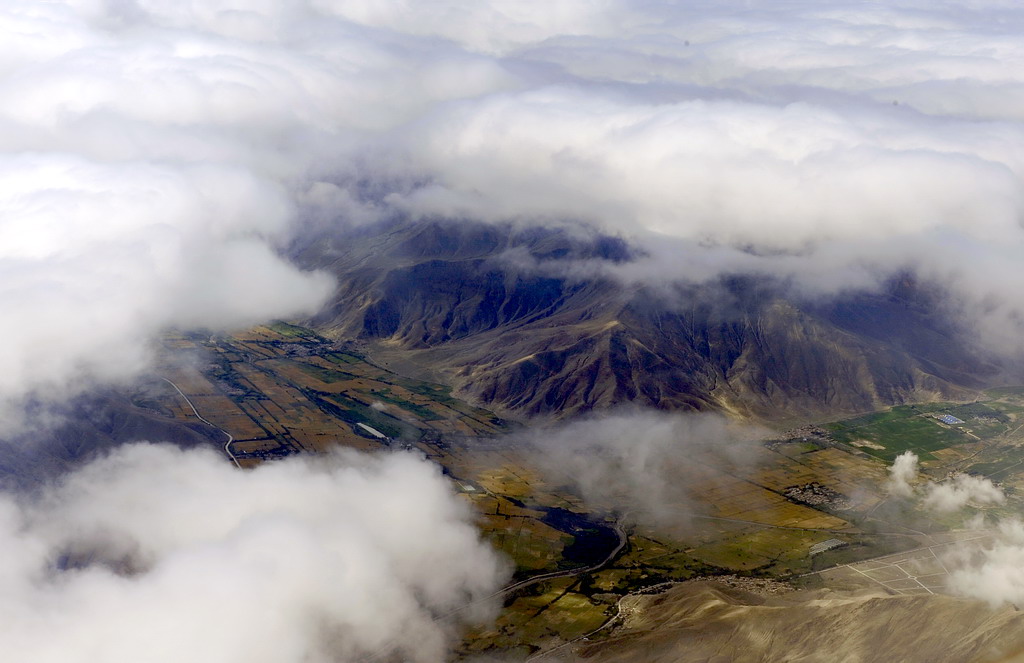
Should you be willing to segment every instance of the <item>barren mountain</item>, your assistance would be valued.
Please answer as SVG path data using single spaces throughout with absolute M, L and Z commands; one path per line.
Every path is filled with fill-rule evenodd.
M 389 224 L 361 229 L 341 237 L 321 238 L 296 252 L 306 266 L 328 269 L 338 276 L 339 286 L 332 303 L 310 322 L 322 332 L 338 339 L 360 339 L 375 358 L 395 369 L 452 383 L 460 394 L 511 413 L 562 416 L 628 402 L 665 409 L 722 410 L 756 418 L 805 417 L 828 413 L 865 411 L 905 401 L 966 397 L 996 370 L 968 350 L 935 306 L 938 296 L 908 278 L 892 282 L 886 292 L 854 295 L 827 302 L 800 301 L 779 282 L 740 276 L 699 285 L 640 286 L 617 279 L 609 269 L 637 258 L 637 252 L 623 240 L 580 231 L 436 222 Z
M 872 591 L 851 593 L 820 591 L 765 597 L 712 582 L 693 582 L 679 586 L 663 595 L 624 598 L 625 626 L 607 640 L 579 648 L 578 656 L 593 663 L 733 663 L 814 662 L 849 663 L 872 661 L 935 662 L 1015 661 L 1024 659 L 1024 615 L 1011 606 L 991 610 L 985 603 L 938 595 L 894 596 Z
M 162 386 L 158 381 L 146 386 L 137 386 L 133 389 L 106 390 L 78 397 L 58 408 L 45 412 L 36 427 L 25 433 L 0 437 L 0 486 L 8 487 L 33 488 L 50 481 L 78 465 L 125 443 L 143 441 L 163 441 L 180 447 L 207 446 L 221 448 L 223 434 L 198 421 L 185 424 L 170 419 L 147 394 L 148 389 Z

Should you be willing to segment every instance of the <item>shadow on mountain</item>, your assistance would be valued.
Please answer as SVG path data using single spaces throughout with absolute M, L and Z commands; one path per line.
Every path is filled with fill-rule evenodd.
M 170 443 L 181 447 L 220 446 L 223 440 L 223 433 L 199 422 L 186 424 L 176 422 L 160 411 L 160 404 L 146 397 L 147 389 L 140 387 L 129 390 L 111 390 L 78 397 L 60 406 L 49 406 L 40 415 L 49 423 L 36 425 L 33 430 L 0 440 L 0 487 L 19 490 L 30 490 L 53 480 L 65 473 L 121 444 L 142 441 Z
M 974 390 L 993 382 L 999 369 L 979 353 L 936 304 L 941 295 L 905 276 L 892 280 L 883 292 L 854 294 L 826 302 L 801 299 L 781 284 L 762 277 L 734 276 L 703 284 L 635 285 L 616 279 L 613 267 L 643 256 L 623 240 L 583 230 L 523 228 L 519 226 L 437 221 L 381 224 L 338 236 L 317 238 L 296 249 L 297 258 L 305 267 L 326 269 L 338 276 L 339 286 L 333 301 L 309 323 L 334 339 L 360 339 L 376 359 L 396 371 L 448 382 L 464 396 L 512 414 L 561 417 L 627 403 L 670 410 L 719 410 L 759 419 L 798 418 L 866 411 L 909 401 L 971 398 Z

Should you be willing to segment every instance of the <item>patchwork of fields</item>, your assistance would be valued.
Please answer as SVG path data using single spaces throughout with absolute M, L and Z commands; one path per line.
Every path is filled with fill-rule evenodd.
M 993 440 L 1015 434 L 1024 423 L 1024 396 L 1015 390 L 1000 389 L 987 392 L 988 399 L 967 404 L 947 403 L 935 403 L 899 406 L 887 410 L 833 423 L 826 426 L 835 440 L 854 446 L 866 453 L 888 461 L 905 451 L 912 451 L 924 460 L 936 460 L 935 452 L 958 446 Z M 938 418 L 949 414 L 961 423 L 947 424 Z
M 658 520 L 635 504 L 586 502 L 561 478 L 506 436 L 517 426 L 453 396 L 446 386 L 402 377 L 376 364 L 351 346 L 335 344 L 302 327 L 280 323 L 228 337 L 167 335 L 164 376 L 183 392 L 204 418 L 233 437 L 227 448 L 243 468 L 298 453 L 322 453 L 336 446 L 365 450 L 418 450 L 442 467 L 459 493 L 476 510 L 482 534 L 514 562 L 517 580 L 544 573 L 570 573 L 520 588 L 506 596 L 505 609 L 494 624 L 469 634 L 465 651 L 510 650 L 573 639 L 600 628 L 615 612 L 620 597 L 649 586 L 727 572 L 782 578 L 915 547 L 918 533 L 888 522 L 883 486 L 888 462 L 904 451 L 915 451 L 934 477 L 958 469 L 1014 480 L 1021 457 L 1014 446 L 1024 421 L 1024 391 L 992 390 L 984 401 L 902 406 L 751 444 L 743 463 L 724 462 L 722 455 L 698 450 L 664 470 L 686 489 L 658 505 Z M 200 425 L 190 407 L 169 384 L 153 407 L 189 425 Z M 628 532 L 628 545 L 604 566 L 585 573 L 571 573 L 606 556 L 617 539 L 614 532 L 621 520 Z M 811 557 L 812 546 L 834 538 L 848 545 Z M 950 425 L 938 420 L 945 413 L 964 423 Z

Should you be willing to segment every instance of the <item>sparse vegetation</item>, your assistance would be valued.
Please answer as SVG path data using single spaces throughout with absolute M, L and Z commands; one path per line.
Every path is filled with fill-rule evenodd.
M 598 628 L 616 613 L 617 600 L 628 594 L 694 578 L 730 574 L 747 578 L 786 578 L 915 546 L 913 536 L 894 535 L 883 521 L 895 512 L 891 507 L 875 510 L 882 500 L 876 489 L 885 478 L 885 464 L 904 450 L 914 450 L 934 472 L 962 461 L 974 472 L 1010 477 L 1020 467 L 1020 457 L 985 441 L 1002 440 L 1024 423 L 1024 390 L 989 392 L 993 400 L 966 404 L 939 403 L 900 407 L 835 423 L 760 447 L 756 461 L 741 469 L 721 466 L 715 457 L 692 457 L 681 480 L 691 487 L 696 514 L 687 533 L 668 535 L 651 526 L 637 527 L 616 560 L 597 571 L 553 579 L 515 592 L 494 627 L 472 634 L 470 650 L 524 651 L 547 638 L 573 638 Z M 348 350 L 341 351 L 317 334 L 293 324 L 279 323 L 230 338 L 173 338 L 173 348 L 188 351 L 203 347 L 211 356 L 203 368 L 174 377 L 208 417 L 236 435 L 235 451 L 246 466 L 298 452 L 320 452 L 336 445 L 378 450 L 383 442 L 355 425 L 363 422 L 403 445 L 413 446 L 441 465 L 458 483 L 460 496 L 475 507 L 483 536 L 513 561 L 517 578 L 583 567 L 604 556 L 617 541 L 610 521 L 591 513 L 571 488 L 551 483 L 525 458 L 504 445 L 481 442 L 507 428 L 495 414 L 456 399 L 448 387 L 398 376 Z M 191 417 L 171 395 L 146 404 L 148 409 L 186 420 Z M 852 545 L 809 557 L 810 546 L 838 535 Z M 944 425 L 934 417 L 944 412 L 964 420 L 962 425 Z

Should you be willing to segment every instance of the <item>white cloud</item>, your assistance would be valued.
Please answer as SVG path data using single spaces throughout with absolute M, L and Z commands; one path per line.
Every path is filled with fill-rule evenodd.
M 99 164 L 68 155 L 0 157 L 0 321 L 7 339 L 0 351 L 0 396 L 15 399 L 28 391 L 43 390 L 58 396 L 68 394 L 69 382 L 82 379 L 116 380 L 129 378 L 149 364 L 149 339 L 170 325 L 231 328 L 256 323 L 271 315 L 286 316 L 314 309 L 333 285 L 326 275 L 302 274 L 282 261 L 263 238 L 283 230 L 288 219 L 288 202 L 277 189 L 243 171 L 215 166 L 169 168 L 145 163 Z
M 175 324 L 225 327 L 314 309 L 330 288 L 325 278 L 296 271 L 273 254 L 302 221 L 319 226 L 373 221 L 398 212 L 545 223 L 584 222 L 628 237 L 651 251 L 647 261 L 618 268 L 625 279 L 706 279 L 731 271 L 777 274 L 813 293 L 874 286 L 896 271 L 912 270 L 951 289 L 950 308 L 972 321 L 992 344 L 1017 349 L 1024 301 L 1013 286 L 1021 277 L 1024 129 L 1018 99 L 1024 91 L 1024 52 L 1017 40 L 1024 10 L 1000 5 L 794 3 L 756 8 L 700 2 L 674 6 L 614 1 L 600 4 L 493 2 L 479 4 L 333 1 L 9 2 L 0 12 L 0 171 L 11 194 L 0 200 L 0 235 L 9 241 L 0 268 L 16 284 L 59 272 L 39 299 L 6 295 L 0 307 L 29 338 L 40 334 L 66 347 L 51 358 L 52 374 L 0 385 L 7 400 L 84 373 L 127 374 L 144 369 L 144 346 L 156 328 Z M 7 350 L 21 358 L 44 354 L 18 338 Z M 0 374 L 26 375 L 16 362 L 0 365 Z M 164 256 L 154 265 L 143 259 L 156 245 Z M 11 286 L 25 294 L 38 284 Z
M 143 444 L 128 446 L 78 471 L 31 503 L 0 496 L 0 536 L 6 560 L 0 572 L 0 635 L 8 658 L 21 661 L 74 663 L 78 661 L 257 662 L 355 660 L 358 654 L 395 651 L 414 661 L 444 661 L 451 625 L 433 619 L 492 592 L 503 578 L 504 566 L 471 526 L 469 509 L 455 497 L 436 467 L 410 455 L 368 457 L 349 453 L 325 459 L 289 459 L 240 473 L 216 454 Z M 467 615 L 481 617 L 481 603 Z
M 468 102 L 452 108 L 433 124 L 414 131 L 426 141 L 418 150 L 436 180 L 432 187 L 417 191 L 407 204 L 424 212 L 497 219 L 516 217 L 588 219 L 611 228 L 645 230 L 717 244 L 756 247 L 764 251 L 805 251 L 820 243 L 861 240 L 867 230 L 877 230 L 887 238 L 924 237 L 943 228 L 986 240 L 1007 237 L 1024 207 L 1024 199 L 1017 185 L 1017 159 L 1010 149 L 991 158 L 977 154 L 980 146 L 915 128 L 915 121 L 862 111 L 854 114 L 803 103 L 776 106 L 728 101 L 687 100 L 665 105 L 603 99 L 594 93 L 555 88 Z
M 847 289 L 875 287 L 892 274 L 911 271 L 950 290 L 947 307 L 980 331 L 982 340 L 995 348 L 1019 351 L 1024 300 L 1011 286 L 1023 276 L 1017 256 L 1024 247 L 1024 202 L 1020 97 L 1024 52 L 1015 36 L 1024 19 L 1024 11 L 982 3 L 971 7 L 797 3 L 754 9 L 706 2 L 666 7 L 615 2 L 608 15 L 628 14 L 612 34 L 581 22 L 579 31 L 558 36 L 539 33 L 533 43 L 504 48 L 505 61 L 519 65 L 524 87 L 449 104 L 421 118 L 395 140 L 424 185 L 395 193 L 389 202 L 415 214 L 551 223 L 584 220 L 650 247 L 651 260 L 618 269 L 628 279 L 712 278 L 728 271 L 764 273 L 794 280 L 805 292 L 830 294 Z
M 955 512 L 968 505 L 991 505 L 1005 502 L 1005 493 L 988 478 L 958 472 L 943 482 L 928 482 L 918 486 L 919 462 L 917 455 L 910 451 L 905 451 L 896 457 L 889 469 L 889 477 L 885 484 L 886 490 L 892 495 L 900 497 L 920 497 L 924 506 L 931 510 L 944 513 Z
M 9 425 L 18 399 L 43 392 L 62 396 L 89 379 L 120 380 L 147 369 L 152 336 L 168 326 L 234 327 L 314 310 L 332 288 L 329 278 L 296 270 L 276 253 L 299 223 L 368 222 L 399 212 L 547 223 L 582 222 L 624 235 L 650 249 L 650 261 L 620 268 L 624 279 L 710 278 L 731 271 L 775 274 L 817 293 L 869 286 L 907 268 L 950 289 L 951 302 L 993 345 L 1020 347 L 1024 152 L 1024 10 L 1007 3 L 786 3 L 760 7 L 730 3 L 533 2 L 437 3 L 275 0 L 10 2 L 0 8 L 0 325 L 0 414 Z M 451 560 L 478 554 L 446 498 L 395 503 L 401 482 L 435 497 L 439 480 L 399 461 L 365 461 L 354 477 L 290 462 L 242 475 L 197 456 L 138 446 L 86 471 L 31 510 L 6 500 L 1 505 L 9 556 L 0 574 L 2 621 L 19 660 L 70 661 L 67 646 L 115 661 L 165 637 L 167 660 L 230 660 L 229 652 L 246 651 L 246 660 L 288 660 L 304 650 L 316 661 L 325 623 L 341 628 L 341 642 L 371 648 L 401 633 L 438 649 L 441 641 L 421 608 L 441 609 L 493 582 L 493 568 L 452 568 Z M 660 469 L 682 440 L 720 435 L 717 425 L 644 420 L 645 439 L 635 440 L 636 420 L 589 424 L 614 473 L 579 474 L 586 484 L 647 500 L 675 494 Z M 107 558 L 130 558 L 136 575 L 120 577 L 98 566 L 54 575 L 44 565 L 61 547 L 93 542 Z M 998 500 L 995 486 L 968 477 L 926 490 L 933 507 Z M 909 456 L 893 485 L 907 493 L 912 475 Z M 346 488 L 335 496 L 316 472 L 332 473 Z M 295 484 L 323 499 L 291 504 Z M 349 537 L 320 539 L 338 517 Z M 336 497 L 349 508 L 327 512 L 323 505 Z M 1011 545 L 1001 568 L 1020 563 Z M 436 535 L 448 523 L 453 543 Z M 204 645 L 196 656 L 178 647 Z
M 943 561 L 950 569 L 949 587 L 959 595 L 985 600 L 995 606 L 1005 603 L 1021 604 L 1024 600 L 1024 523 L 1017 519 L 1009 519 L 1001 522 L 994 533 L 994 540 L 984 545 L 967 543 L 956 546 Z
M 13 424 L 20 401 L 27 397 L 66 397 L 91 380 L 121 380 L 147 369 L 152 338 L 167 326 L 233 329 L 273 318 L 313 313 L 334 287 L 328 275 L 302 272 L 277 255 L 305 216 L 329 220 L 347 212 L 359 221 L 377 217 L 347 191 L 321 179 L 352 172 L 354 155 L 374 132 L 403 121 L 440 98 L 479 94 L 507 84 L 510 77 L 492 60 L 442 44 L 428 48 L 429 57 L 418 58 L 403 46 L 381 42 L 353 24 L 325 16 L 304 2 L 124 3 L 86 2 L 12 2 L 0 10 L 0 183 L 0 322 L 7 332 L 0 356 L 0 415 Z
M 689 524 L 693 511 L 701 509 L 693 494 L 696 486 L 706 486 L 716 473 L 705 466 L 710 463 L 722 469 L 751 463 L 750 444 L 762 438 L 766 431 L 750 425 L 738 424 L 716 414 L 671 414 L 652 411 L 625 410 L 582 419 L 555 427 L 535 430 L 528 434 L 528 441 L 534 453 L 532 462 L 545 469 L 554 485 L 572 485 L 594 510 L 629 512 L 631 518 L 670 528 Z
M 912 483 L 916 481 L 918 474 L 918 456 L 910 451 L 905 451 L 897 456 L 889 469 L 889 477 L 885 485 L 888 492 L 893 495 L 903 497 L 912 497 L 915 491 Z
M 501 55 L 554 38 L 579 35 L 613 36 L 639 17 L 631 12 L 628 3 L 605 1 L 596 6 L 583 0 L 558 0 L 554 2 L 539 0 L 493 0 L 482 3 L 469 3 L 445 0 L 424 4 L 399 0 L 313 0 L 312 5 L 318 9 L 368 27 L 389 29 L 404 34 L 447 39 L 462 45 L 469 50 Z
M 957 474 L 948 481 L 929 485 L 924 494 L 924 503 L 926 507 L 939 512 L 955 512 L 968 504 L 983 505 L 1000 504 L 1005 502 L 1005 495 L 1002 490 L 993 484 L 988 478 L 963 474 Z

